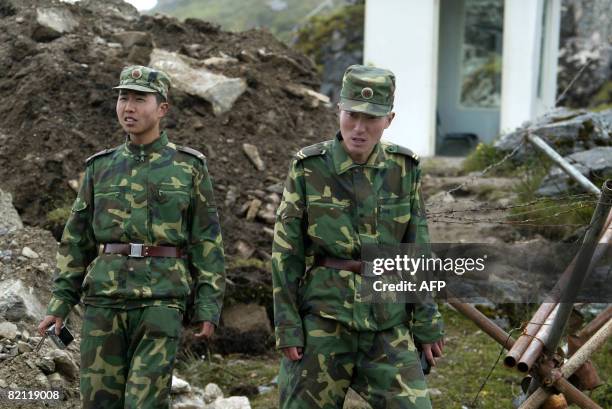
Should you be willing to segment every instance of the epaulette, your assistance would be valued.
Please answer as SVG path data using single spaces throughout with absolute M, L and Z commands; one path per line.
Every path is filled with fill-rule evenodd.
M 300 160 L 310 157 L 314 156 L 323 155 L 326 151 L 325 142 L 320 142 L 313 145 L 308 146 L 303 148 L 294 155 L 294 157 Z
M 412 158 L 418 165 L 419 161 L 419 156 L 411 150 L 407 148 L 400 145 L 399 145 L 392 144 L 387 147 L 386 148 L 387 153 L 388 152 L 401 154 Z
M 206 158 L 204 154 L 196 150 L 189 147 L 183 146 L 177 146 L 177 150 L 181 151 L 196 157 L 202 161 L 205 161 Z
M 104 156 L 111 153 L 115 151 L 118 147 L 114 147 L 114 148 L 105 149 L 94 154 L 88 157 L 85 162 L 86 162 L 87 165 L 94 159 L 98 157 Z

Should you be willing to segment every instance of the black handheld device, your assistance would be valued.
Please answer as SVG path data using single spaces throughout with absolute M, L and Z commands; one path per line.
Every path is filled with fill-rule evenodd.
M 51 339 L 55 344 L 58 348 L 63 349 L 67 348 L 68 345 L 74 340 L 73 336 L 65 325 L 62 325 L 59 336 L 55 334 L 55 323 L 46 330 L 47 337 Z

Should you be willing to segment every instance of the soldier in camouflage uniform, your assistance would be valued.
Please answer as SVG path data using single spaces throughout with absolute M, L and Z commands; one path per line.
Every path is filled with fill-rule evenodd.
M 304 148 L 297 153 L 291 163 L 282 201 L 277 213 L 272 259 L 276 345 L 284 354 L 279 375 L 280 405 L 282 409 L 341 408 L 349 385 L 375 408 L 431 408 L 426 386 L 415 343 L 421 346 L 430 364 L 435 365 L 435 358 L 443 354 L 443 324 L 435 303 L 401 304 L 365 302 L 358 289 L 363 285 L 361 254 L 363 245 L 396 245 L 400 243 L 429 243 L 429 236 L 420 193 L 421 174 L 417 156 L 404 147 L 380 141 L 382 134 L 394 117 L 392 109 L 396 78 L 390 71 L 371 67 L 351 66 L 345 71 L 339 106 L 340 131 L 333 139 Z
M 191 290 L 194 296 L 193 322 L 198 324 L 197 338 L 210 338 L 219 320 L 225 284 L 223 246 L 211 180 L 204 155 L 197 151 L 171 143 L 165 131 L 160 133 L 160 121 L 168 110 L 167 95 L 171 80 L 164 72 L 141 66 L 131 66 L 122 69 L 116 107 L 119 122 L 127 134 L 125 143 L 115 148 L 102 151 L 87 159 L 84 179 L 62 237 L 57 259 L 59 270 L 45 319 L 39 324 L 39 333 L 53 323 L 59 328 L 71 309 L 83 296 L 84 312 L 81 347 L 81 400 L 84 408 L 168 408 L 171 377 L 187 300 Z

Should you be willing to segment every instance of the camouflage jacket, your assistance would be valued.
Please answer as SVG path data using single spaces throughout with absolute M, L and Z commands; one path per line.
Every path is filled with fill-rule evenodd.
M 303 346 L 302 315 L 313 314 L 337 320 L 357 330 L 380 331 L 405 322 L 411 325 L 413 334 L 418 342 L 429 343 L 439 339 L 443 333 L 442 320 L 435 303 L 408 304 L 364 302 L 356 288 L 361 288 L 362 277 L 349 271 L 336 270 L 320 266 L 309 268 L 314 254 L 343 259 L 360 259 L 362 244 L 396 245 L 400 243 L 429 243 L 429 236 L 420 191 L 420 170 L 416 156 L 406 149 L 383 141 L 378 144 L 364 165 L 355 164 L 342 147 L 340 133 L 334 139 L 302 149 L 291 162 L 282 201 L 277 213 L 272 258 L 272 267 L 275 325 L 277 347 Z
M 166 305 L 184 309 L 191 287 L 195 297 L 193 321 L 211 321 L 218 324 L 225 286 L 224 257 L 221 234 L 211 181 L 203 154 L 169 143 L 166 133 L 162 132 L 160 138 L 148 145 L 134 145 L 128 141 L 117 148 L 101 152 L 88 159 L 84 179 L 63 233 L 57 257 L 58 273 L 54 282 L 53 295 L 47 310 L 47 314 L 65 317 L 83 294 L 83 304 L 127 309 L 155 305 Z M 180 247 L 188 255 L 183 258 L 146 257 L 138 258 L 122 255 L 100 253 L 99 246 L 105 243 L 139 243 Z

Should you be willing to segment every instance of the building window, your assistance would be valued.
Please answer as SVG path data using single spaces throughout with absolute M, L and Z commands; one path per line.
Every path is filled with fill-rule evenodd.
M 463 43 L 462 42 L 461 87 L 460 104 L 466 108 L 499 108 L 501 96 L 502 49 L 503 31 L 503 0 L 465 0 Z

